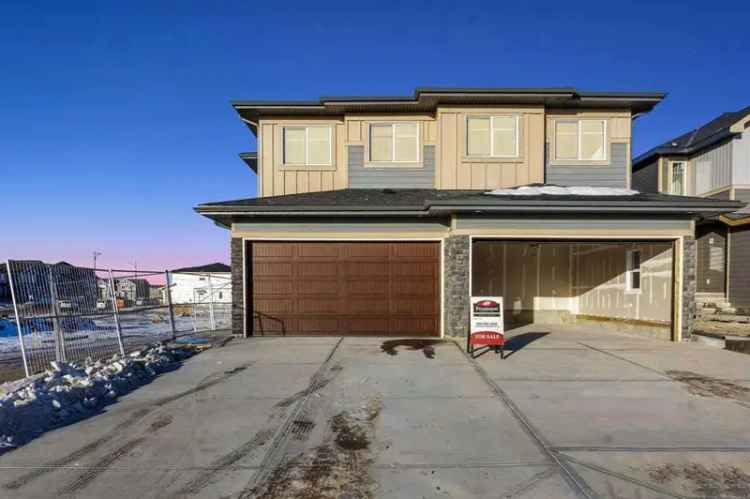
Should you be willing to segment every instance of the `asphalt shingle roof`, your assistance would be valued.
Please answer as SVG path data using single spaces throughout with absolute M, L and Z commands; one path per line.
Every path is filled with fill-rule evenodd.
M 634 158 L 633 165 L 635 166 L 651 159 L 655 156 L 671 154 L 689 154 L 719 142 L 731 136 L 730 127 L 745 116 L 750 114 L 750 106 L 737 111 L 724 113 L 707 123 L 697 128 L 665 142 Z

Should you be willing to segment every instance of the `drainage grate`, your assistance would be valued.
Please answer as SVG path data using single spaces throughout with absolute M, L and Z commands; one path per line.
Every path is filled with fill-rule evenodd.
M 292 422 L 291 433 L 292 438 L 296 440 L 306 440 L 314 427 L 315 423 L 311 421 L 305 420 L 296 420 Z

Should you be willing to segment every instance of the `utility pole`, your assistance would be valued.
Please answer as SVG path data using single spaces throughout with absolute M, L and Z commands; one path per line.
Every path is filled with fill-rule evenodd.
M 93 267 L 96 271 L 97 267 L 97 260 L 98 256 L 100 256 L 103 254 L 100 252 L 95 250 L 94 252 L 93 250 Z

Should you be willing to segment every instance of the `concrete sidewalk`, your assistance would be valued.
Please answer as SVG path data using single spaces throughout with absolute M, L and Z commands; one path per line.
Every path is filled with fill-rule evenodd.
M 52 432 L 0 458 L 0 496 L 23 497 L 287 497 L 750 497 L 750 356 L 688 344 L 674 344 L 592 330 L 528 326 L 512 332 L 510 356 L 503 360 L 491 352 L 471 361 L 454 342 L 384 340 L 372 338 L 261 338 L 236 341 L 188 360 L 183 367 L 126 396 L 94 418 Z

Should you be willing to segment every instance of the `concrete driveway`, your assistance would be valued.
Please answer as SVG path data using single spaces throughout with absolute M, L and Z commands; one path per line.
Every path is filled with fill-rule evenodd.
M 750 356 L 689 344 L 675 344 L 590 330 L 528 326 L 513 332 L 511 354 L 503 361 L 491 352 L 471 361 L 456 344 L 355 338 L 254 339 L 238 340 L 190 359 L 183 367 L 126 396 L 99 416 L 48 434 L 0 458 L 0 497 L 35 498 L 68 496 L 98 498 L 241 497 L 376 497 L 399 498 L 438 497 L 619 497 L 750 497 Z

